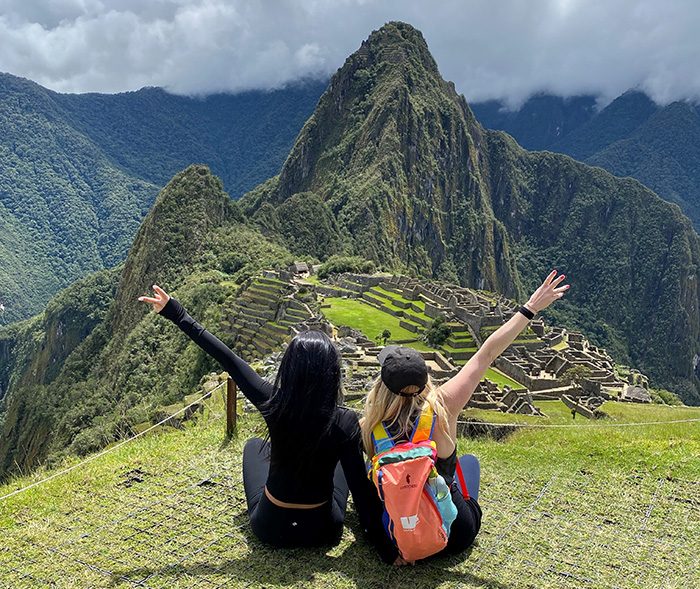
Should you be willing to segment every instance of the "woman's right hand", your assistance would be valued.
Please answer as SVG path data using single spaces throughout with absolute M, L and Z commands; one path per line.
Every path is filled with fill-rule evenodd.
M 553 302 L 563 297 L 570 287 L 569 284 L 559 287 L 558 286 L 566 276 L 562 274 L 556 277 L 557 271 L 553 270 L 547 277 L 542 284 L 532 295 L 525 305 L 530 310 L 535 313 L 539 312 L 546 308 Z
M 171 297 L 161 288 L 157 285 L 155 283 L 152 287 L 155 293 L 154 297 L 142 296 L 137 298 L 138 300 L 152 305 L 153 309 L 156 313 L 160 313 L 163 309 Z

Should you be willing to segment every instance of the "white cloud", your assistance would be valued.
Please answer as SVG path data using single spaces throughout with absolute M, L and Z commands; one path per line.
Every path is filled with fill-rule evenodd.
M 501 97 L 515 105 L 533 92 L 544 91 L 565 95 L 594 93 L 606 101 L 633 87 L 643 89 L 659 102 L 700 98 L 700 40 L 700 5 L 692 0 L 527 0 L 444 0 L 429 3 L 421 0 L 71 0 L 0 0 L 1 70 L 27 77 L 55 90 L 117 92 L 156 84 L 175 92 L 192 94 L 278 87 L 303 77 L 330 75 L 370 32 L 390 20 L 404 20 L 422 30 L 441 70 L 470 101 Z

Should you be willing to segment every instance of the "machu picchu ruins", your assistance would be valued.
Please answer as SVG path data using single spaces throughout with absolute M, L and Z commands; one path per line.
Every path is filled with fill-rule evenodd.
M 389 333 L 386 343 L 403 344 L 417 348 L 427 361 L 433 380 L 439 384 L 452 377 L 494 331 L 517 311 L 518 305 L 500 294 L 403 276 L 384 274 L 371 275 L 347 273 L 334 275 L 323 281 L 313 274 L 317 268 L 300 261 L 285 269 L 265 271 L 243 283 L 222 326 L 233 338 L 236 347 L 247 360 L 264 360 L 263 372 L 271 375 L 286 340 L 292 335 L 308 329 L 321 329 L 334 338 L 343 356 L 346 402 L 361 401 L 380 370 L 377 355 L 385 343 L 380 333 L 368 333 L 356 325 L 333 322 L 331 312 L 337 304 L 355 304 L 357 313 L 378 312 L 399 326 L 401 335 Z M 560 400 L 576 414 L 592 419 L 603 416 L 598 407 L 606 400 L 615 399 L 644 403 L 650 401 L 647 378 L 634 369 L 626 377 L 617 371 L 615 363 L 605 350 L 590 343 L 582 333 L 547 324 L 538 316 L 518 338 L 497 360 L 470 400 L 469 407 L 537 416 L 542 414 L 533 401 Z M 443 318 L 450 334 L 443 342 L 430 348 L 424 341 L 423 335 L 437 318 Z

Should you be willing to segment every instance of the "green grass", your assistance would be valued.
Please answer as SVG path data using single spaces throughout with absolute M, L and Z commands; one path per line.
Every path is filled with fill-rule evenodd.
M 568 342 L 564 340 L 553 346 L 550 347 L 554 350 L 559 351 L 569 348 Z
M 404 302 L 411 302 L 401 295 L 385 288 L 380 286 L 375 286 L 371 289 L 383 294 L 387 297 Z
M 500 388 L 502 388 L 507 385 L 513 388 L 523 388 L 525 386 L 512 379 L 496 368 L 491 367 L 488 368 L 486 373 L 485 378 L 492 381 Z
M 561 402 L 539 402 L 549 419 L 469 409 L 464 414 L 490 421 L 573 425 L 569 428 L 523 429 L 500 442 L 487 438 L 459 440 L 460 451 L 477 454 L 483 467 L 480 501 L 485 515 L 476 545 L 464 555 L 437 558 L 404 569 L 383 565 L 360 535 L 352 505 L 340 545 L 329 549 L 283 550 L 269 548 L 257 541 L 249 529 L 241 481 L 241 452 L 245 438 L 263 433 L 261 420 L 253 413 L 241 418 L 239 436 L 227 444 L 223 434 L 222 398 L 212 399 L 207 415 L 179 430 L 168 429 L 130 443 L 75 470 L 0 503 L 0 587 L 179 587 L 211 586 L 269 588 L 423 587 L 564 588 L 593 587 L 692 588 L 697 567 L 696 542 L 700 528 L 697 491 L 700 474 L 700 423 L 616 428 L 598 427 L 600 423 L 662 421 L 700 417 L 700 409 L 606 403 L 603 409 L 613 417 L 601 422 L 573 421 Z M 40 472 L 0 488 L 0 496 L 50 473 Z
M 400 318 L 384 312 L 358 299 L 347 298 L 328 297 L 324 299 L 324 304 L 331 304 L 329 308 L 322 308 L 323 315 L 336 326 L 347 326 L 359 330 L 368 338 L 374 339 L 385 329 L 389 329 L 392 335 L 390 341 L 399 340 L 417 339 L 418 335 L 404 328 L 399 325 Z M 408 345 L 418 350 L 426 351 L 431 349 L 423 342 L 417 341 Z

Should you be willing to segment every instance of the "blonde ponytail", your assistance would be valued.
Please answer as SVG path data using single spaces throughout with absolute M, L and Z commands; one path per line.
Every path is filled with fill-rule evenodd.
M 367 454 L 370 458 L 375 454 L 372 439 L 372 432 L 377 423 L 384 422 L 389 427 L 399 423 L 399 432 L 398 437 L 410 435 L 416 415 L 420 412 L 426 402 L 430 405 L 437 417 L 436 427 L 440 428 L 449 438 L 447 412 L 444 406 L 439 388 L 435 387 L 429 377 L 424 391 L 419 395 L 411 397 L 405 397 L 392 393 L 383 382 L 381 378 L 377 378 L 373 387 L 366 399 L 363 415 L 360 421 L 363 445 Z M 417 387 L 408 386 L 402 392 L 411 393 L 416 391 Z

